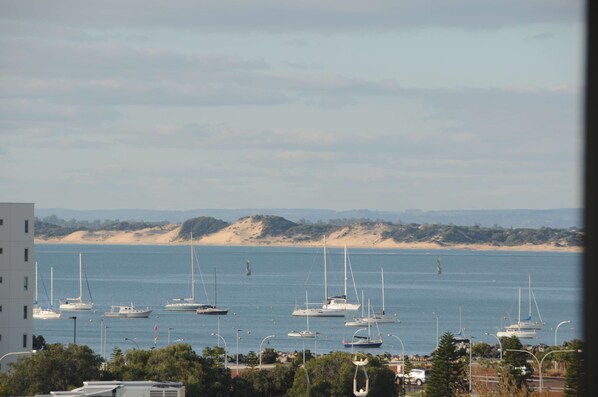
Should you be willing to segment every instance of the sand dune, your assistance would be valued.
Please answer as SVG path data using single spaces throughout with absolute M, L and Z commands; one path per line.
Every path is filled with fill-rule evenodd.
M 326 241 L 329 247 L 369 248 L 423 249 L 428 250 L 442 249 L 469 250 L 547 251 L 564 252 L 581 252 L 581 247 L 560 247 L 548 244 L 540 245 L 527 245 L 503 247 L 479 244 L 466 244 L 444 245 L 432 242 L 405 243 L 383 238 L 383 234 L 386 230 L 387 226 L 383 224 L 375 225 L 356 225 L 342 228 L 328 235 Z M 54 237 L 50 238 L 36 237 L 35 242 L 39 244 L 47 243 L 54 244 L 60 243 L 73 244 L 171 245 L 188 244 L 187 240 L 180 239 L 178 235 L 182 226 L 178 224 L 171 224 L 163 226 L 149 228 L 133 231 L 78 231 L 63 237 Z M 249 217 L 243 218 L 220 231 L 200 238 L 194 242 L 200 245 L 262 246 L 319 246 L 323 245 L 323 239 L 313 240 L 274 236 L 260 237 L 263 230 L 263 224 Z

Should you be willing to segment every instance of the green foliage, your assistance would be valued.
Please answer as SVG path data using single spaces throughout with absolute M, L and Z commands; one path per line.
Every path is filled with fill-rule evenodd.
M 243 372 L 233 380 L 233 389 L 231 397 L 281 397 L 285 396 L 287 391 L 291 386 L 293 381 L 295 369 L 291 366 L 277 365 L 274 369 L 258 371 L 247 371 Z
M 527 360 L 533 357 L 525 352 L 509 351 L 507 350 L 522 350 L 523 347 L 520 341 L 515 335 L 509 338 L 501 337 L 501 341 L 504 351 L 500 371 L 506 375 L 508 383 L 519 389 L 526 388 L 527 386 L 527 381 L 531 376 L 532 369 Z M 526 373 L 522 374 L 521 367 L 526 367 Z
M 460 356 L 456 349 L 456 343 L 453 334 L 446 332 L 440 339 L 438 347 L 433 353 L 432 366 L 430 372 L 430 377 L 426 385 L 426 394 L 432 396 L 441 396 L 445 397 L 454 396 L 459 392 L 465 389 L 465 375 L 463 364 L 460 360 Z
M 246 363 L 249 368 L 253 369 L 258 365 L 259 361 L 257 354 L 256 355 L 255 351 L 249 351 L 247 355 Z
M 15 395 L 24 395 L 46 394 L 55 390 L 69 390 L 75 387 L 80 387 L 84 381 L 101 379 L 99 368 L 102 361 L 101 357 L 95 354 L 88 346 L 72 344 L 65 348 L 62 344 L 49 344 L 35 355 L 19 358 L 18 362 L 9 364 L 10 369 L 4 373 L 0 374 L 0 395 L 4 396 Z
M 278 357 L 278 353 L 272 348 L 267 348 L 262 351 L 262 363 L 265 364 L 272 364 L 276 362 Z
M 46 345 L 46 342 L 44 337 L 40 335 L 33 335 L 33 339 L 32 346 L 34 350 L 41 350 L 45 349 Z
M 564 397 L 579 397 L 587 395 L 585 385 L 585 378 L 586 374 L 584 368 L 584 362 L 583 353 L 584 349 L 583 344 L 580 340 L 576 339 L 563 346 L 568 350 L 575 350 L 575 352 L 570 353 L 566 353 L 567 370 L 564 387 Z
M 481 342 L 474 344 L 472 347 L 472 355 L 476 357 L 488 358 L 492 358 L 494 354 L 494 346 L 491 345 L 485 342 Z
M 212 217 L 196 217 L 188 220 L 184 222 L 179 232 L 178 237 L 184 239 L 190 239 L 191 232 L 193 234 L 194 240 L 203 236 L 215 233 L 229 226 L 229 223 Z
M 290 397 L 305 396 L 307 384 L 306 369 L 309 375 L 310 383 L 310 397 L 341 397 L 353 395 L 353 379 L 355 372 L 355 367 L 352 362 L 351 355 L 343 352 L 334 352 L 309 361 L 304 368 L 300 367 L 296 370 L 292 388 L 286 393 Z M 369 362 L 366 368 L 370 382 L 370 396 L 387 397 L 396 396 L 397 390 L 394 381 L 394 373 L 383 363 L 378 358 L 368 355 Z

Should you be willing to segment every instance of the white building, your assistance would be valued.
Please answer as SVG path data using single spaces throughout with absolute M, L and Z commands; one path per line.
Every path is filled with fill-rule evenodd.
M 178 382 L 137 381 L 86 381 L 82 387 L 69 391 L 52 391 L 50 396 L 65 397 L 85 397 L 89 396 L 100 397 L 185 397 L 185 388 L 182 383 Z
M 6 368 L 8 362 L 17 358 L 19 354 L 32 351 L 32 333 L 33 329 L 32 312 L 35 285 L 34 274 L 34 203 L 0 203 L 0 371 Z

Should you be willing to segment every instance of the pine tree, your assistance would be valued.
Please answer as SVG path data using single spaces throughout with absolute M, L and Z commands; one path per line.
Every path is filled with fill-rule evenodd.
M 441 338 L 437 349 L 435 350 L 430 373 L 430 378 L 426 385 L 426 395 L 432 397 L 448 397 L 455 396 L 458 391 L 465 389 L 464 374 L 464 369 L 458 353 L 456 349 L 456 343 L 453 334 L 446 332 Z
M 578 352 L 579 350 L 583 350 L 582 343 L 581 341 L 576 339 L 572 341 L 567 347 L 567 349 L 576 350 L 578 351 L 567 354 L 567 370 L 564 388 L 564 397 L 577 397 L 586 395 L 584 379 L 585 376 L 583 358 L 582 353 Z

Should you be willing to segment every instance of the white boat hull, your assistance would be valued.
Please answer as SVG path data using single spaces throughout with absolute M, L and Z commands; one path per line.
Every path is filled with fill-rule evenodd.
M 201 307 L 202 307 L 202 304 L 198 303 L 188 302 L 172 302 L 174 303 L 170 303 L 166 304 L 164 310 L 169 311 L 195 311 Z
M 306 330 L 304 331 L 292 331 L 288 333 L 288 337 L 299 338 L 310 339 L 314 339 L 318 337 L 319 336 L 319 332 L 308 331 Z
M 346 311 L 342 310 L 322 309 L 324 308 L 316 309 L 312 308 L 308 309 L 298 308 L 300 309 L 295 309 L 292 313 L 293 316 L 302 317 L 344 317 Z
M 500 338 L 505 337 L 509 338 L 510 337 L 515 336 L 520 339 L 533 339 L 537 338 L 537 334 L 536 334 L 535 330 L 516 330 L 508 329 L 505 331 L 499 331 L 496 335 Z
M 92 310 L 93 308 L 93 302 L 69 301 L 68 300 L 58 306 L 61 311 L 81 311 Z
M 143 309 L 130 306 L 113 306 L 111 311 L 103 313 L 106 318 L 148 318 L 152 311 L 151 309 L 147 308 Z
M 53 310 L 47 309 L 40 309 L 35 311 L 34 310 L 33 317 L 35 319 L 58 319 L 61 317 L 61 313 Z

